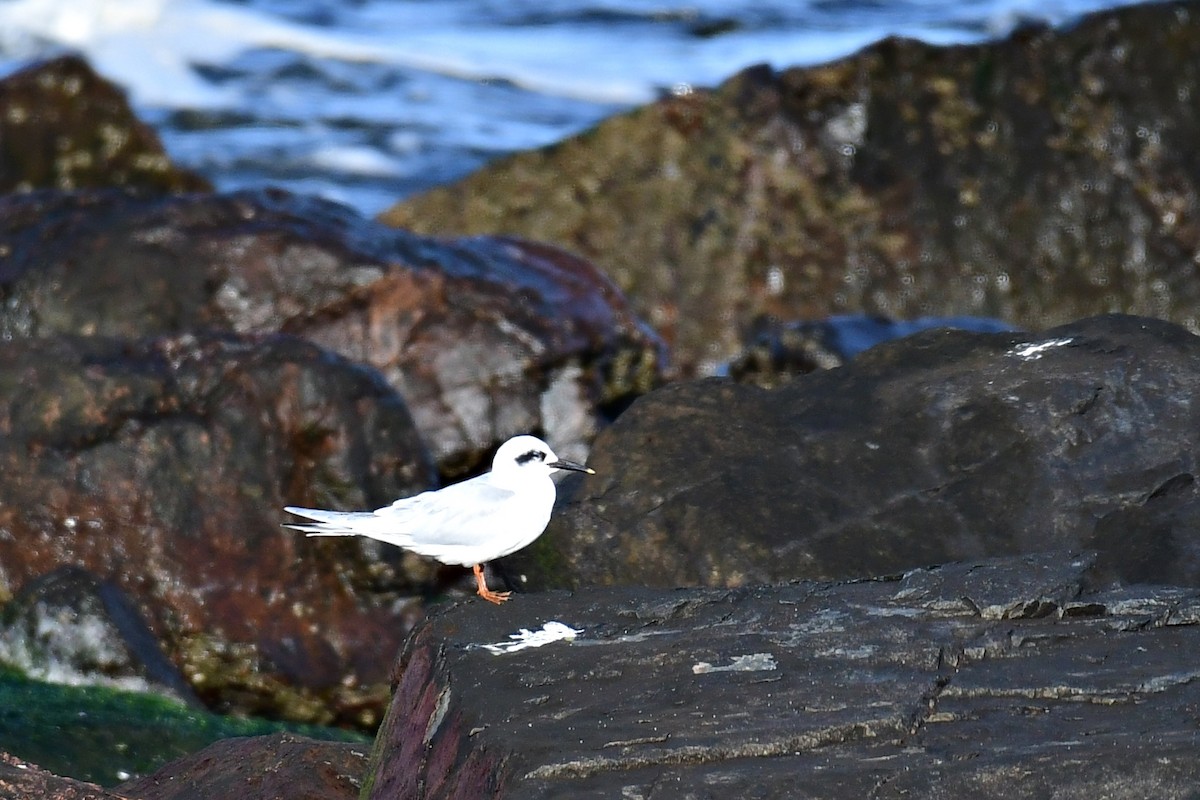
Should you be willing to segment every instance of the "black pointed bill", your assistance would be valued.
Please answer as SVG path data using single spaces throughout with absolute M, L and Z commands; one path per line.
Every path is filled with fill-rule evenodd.
M 553 468 L 580 472 L 595 475 L 595 470 L 575 462 L 560 459 L 553 462 L 548 462 L 547 466 Z

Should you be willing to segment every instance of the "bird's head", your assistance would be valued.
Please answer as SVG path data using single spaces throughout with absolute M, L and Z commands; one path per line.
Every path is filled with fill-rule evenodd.
M 535 437 L 527 435 L 521 435 L 508 440 L 498 450 L 493 460 L 492 472 L 500 476 L 540 474 L 549 475 L 558 470 L 567 470 L 593 474 L 593 470 L 581 464 L 558 458 L 546 443 Z

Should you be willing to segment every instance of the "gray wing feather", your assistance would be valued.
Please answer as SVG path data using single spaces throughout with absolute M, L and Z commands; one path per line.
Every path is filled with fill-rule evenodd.
M 436 546 L 472 545 L 494 525 L 494 513 L 515 497 L 513 492 L 493 486 L 483 481 L 472 480 L 450 486 L 435 492 L 426 492 L 411 498 L 399 500 L 389 506 L 377 510 L 374 514 L 392 524 L 420 543 Z M 423 552 L 415 546 L 409 545 L 416 552 Z

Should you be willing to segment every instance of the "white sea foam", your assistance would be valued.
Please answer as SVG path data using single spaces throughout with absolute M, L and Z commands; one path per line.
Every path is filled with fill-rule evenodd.
M 1055 23 L 1122 2 L 1022 2 L 1018 0 L 958 3 L 912 2 L 831 13 L 825 3 L 765 4 L 771 24 L 755 25 L 755 16 L 723 0 L 676 5 L 620 0 L 591 7 L 625 23 L 605 24 L 578 19 L 577 3 L 510 3 L 507 10 L 481 0 L 423 3 L 387 1 L 347 4 L 334 27 L 289 20 L 269 3 L 245 5 L 201 0 L 8 0 L 0 3 L 0 43 L 13 55 L 29 54 L 48 42 L 85 51 L 105 73 L 128 86 L 144 104 L 194 105 L 227 95 L 190 74 L 192 65 L 221 63 L 250 48 L 276 48 L 321 58 L 383 63 L 460 78 L 505 80 L 534 91 L 615 104 L 644 102 L 661 89 L 680 83 L 710 85 L 751 63 L 808 64 L 842 56 L 888 35 L 911 36 L 935 43 L 964 42 L 1005 33 L 1021 20 L 1034 19 Z M 680 36 L 675 20 L 686 26 L 706 17 L 729 21 L 729 32 L 710 36 Z

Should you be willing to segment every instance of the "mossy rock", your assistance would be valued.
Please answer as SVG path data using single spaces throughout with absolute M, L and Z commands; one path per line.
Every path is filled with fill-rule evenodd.
M 55 685 L 32 680 L 12 670 L 0 670 L 0 749 L 61 775 L 111 786 L 135 776 L 148 774 L 171 761 L 199 750 L 219 739 L 289 731 L 324 740 L 359 742 L 370 741 L 365 735 L 340 729 L 220 716 L 154 695 L 127 692 L 104 688 Z

